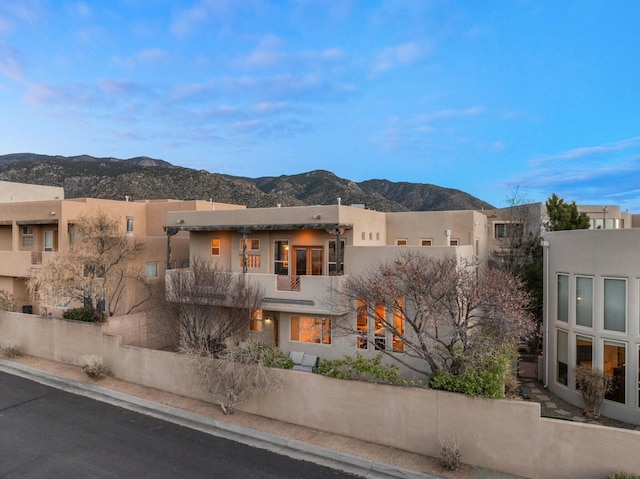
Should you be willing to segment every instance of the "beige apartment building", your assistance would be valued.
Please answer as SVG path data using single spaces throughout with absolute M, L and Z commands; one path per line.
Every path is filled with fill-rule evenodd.
M 164 228 L 166 214 L 172 210 L 210 210 L 214 208 L 245 208 L 241 206 L 213 203 L 206 201 L 186 201 L 168 200 L 118 201 L 86 198 L 65 200 L 61 189 L 31 185 L 9 184 L 11 190 L 7 189 L 7 182 L 0 182 L 0 198 L 5 201 L 8 197 L 14 200 L 0 202 L 0 290 L 6 290 L 15 296 L 19 311 L 61 316 L 64 309 L 55 305 L 47 305 L 46 310 L 35 302 L 27 290 L 26 281 L 30 274 L 59 252 L 66 251 L 70 243 L 70 232 L 76 219 L 100 210 L 105 211 L 119 219 L 123 234 L 142 240 L 145 245 L 143 252 L 130 267 L 144 269 L 148 282 L 162 281 L 167 267 L 188 266 L 189 254 L 189 239 L 187 233 L 180 233 L 168 238 Z M 128 310 L 130 305 L 136 302 L 136 291 L 127 291 L 128 297 L 120 309 Z M 168 257 L 168 244 L 171 249 Z

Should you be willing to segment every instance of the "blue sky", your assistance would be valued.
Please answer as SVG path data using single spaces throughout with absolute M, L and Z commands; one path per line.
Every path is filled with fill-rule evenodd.
M 188 167 L 241 176 L 275 176 L 324 169 L 354 181 L 378 178 L 424 183 L 460 189 L 497 206 L 504 206 L 516 187 L 528 201 L 544 201 L 553 193 L 579 204 L 616 204 L 640 214 L 640 1 L 449 1 L 405 0 L 373 1 L 329 0 L 266 1 L 260 0 L 117 0 L 105 1 L 21 0 L 17 2 L 0 1 L 0 154 L 26 152 L 59 155 L 85 154 L 123 158 L 145 155 Z

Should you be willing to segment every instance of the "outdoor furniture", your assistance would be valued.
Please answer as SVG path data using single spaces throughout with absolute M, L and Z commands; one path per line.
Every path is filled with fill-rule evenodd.
M 301 371 L 312 372 L 315 370 L 318 365 L 319 361 L 319 356 L 313 355 L 298 351 L 291 351 L 289 357 L 293 360 L 294 364 L 293 369 Z

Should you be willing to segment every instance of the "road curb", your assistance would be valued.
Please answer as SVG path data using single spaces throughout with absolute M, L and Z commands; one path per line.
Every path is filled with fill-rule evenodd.
M 120 407 L 151 416 L 206 433 L 295 458 L 319 464 L 372 479 L 441 479 L 431 475 L 365 459 L 301 441 L 218 420 L 178 408 L 147 400 L 99 386 L 63 377 L 35 368 L 11 361 L 0 359 L 0 371 L 28 379 L 74 394 L 85 396 Z

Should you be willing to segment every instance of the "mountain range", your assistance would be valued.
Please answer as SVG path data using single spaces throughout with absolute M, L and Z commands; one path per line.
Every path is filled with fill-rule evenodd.
M 357 182 L 341 178 L 328 171 L 316 170 L 300 174 L 253 178 L 234 176 L 176 166 L 166 161 L 145 157 L 136 157 L 128 159 L 102 158 L 84 155 L 66 157 L 26 153 L 0 155 L 0 180 L 63 187 L 67 198 L 87 197 L 123 200 L 127 195 L 131 199 L 199 199 L 230 203 L 243 204 L 249 207 L 288 206 L 319 204 L 364 204 L 366 208 L 381 211 L 433 211 L 475 209 L 492 209 L 493 206 L 463 191 L 429 184 L 388 181 L 380 178 Z

